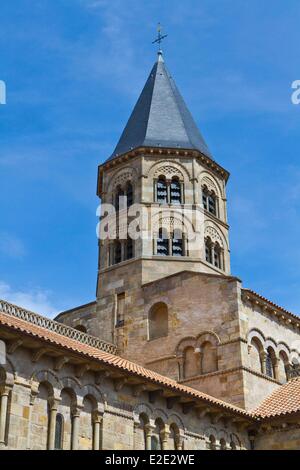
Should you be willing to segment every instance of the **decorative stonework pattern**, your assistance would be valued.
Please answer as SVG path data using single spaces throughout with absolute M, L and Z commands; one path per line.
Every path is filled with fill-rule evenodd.
M 72 339 L 112 354 L 116 354 L 116 346 L 100 339 L 82 332 L 58 322 L 21 308 L 0 299 L 0 311 L 4 313 L 21 319 L 40 327 L 44 328 Z
M 217 230 L 213 227 L 211 226 L 207 226 L 205 230 L 205 237 L 210 237 L 213 242 L 218 242 L 223 248 L 223 241 L 220 235 Z
M 174 167 L 175 166 L 168 165 L 164 165 L 155 170 L 154 177 L 157 178 L 161 175 L 164 175 L 167 179 L 171 179 L 172 177 L 176 176 L 180 179 L 183 180 L 184 178 L 182 173 L 179 169 Z
M 135 177 L 135 173 L 133 169 L 128 167 L 121 170 L 115 174 L 109 184 L 108 191 L 113 191 L 117 186 L 121 186 L 125 185 L 128 181 L 134 181 Z
M 217 186 L 213 180 L 207 176 L 204 176 L 202 180 L 202 186 L 206 186 L 209 191 L 213 191 L 217 196 L 219 193 Z

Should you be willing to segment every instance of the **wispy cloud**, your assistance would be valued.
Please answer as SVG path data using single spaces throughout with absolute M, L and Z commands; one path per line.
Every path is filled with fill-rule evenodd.
M 13 258 L 22 258 L 27 254 L 26 249 L 24 243 L 17 237 L 7 232 L 0 232 L 0 252 L 2 255 L 7 256 Z
M 52 302 L 51 298 L 54 294 L 50 291 L 45 290 L 38 288 L 34 288 L 27 290 L 15 290 L 12 286 L 5 282 L 0 280 L 0 298 L 14 304 L 37 313 L 50 317 L 54 317 L 61 309 L 56 305 Z

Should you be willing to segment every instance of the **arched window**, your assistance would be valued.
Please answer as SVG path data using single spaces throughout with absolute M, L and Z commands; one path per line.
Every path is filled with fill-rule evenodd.
M 179 430 L 177 425 L 173 423 L 170 427 L 170 436 L 172 448 L 172 450 L 181 450 L 177 447 L 179 447 L 180 441 L 180 435 Z
M 178 204 L 182 203 L 181 186 L 181 185 L 177 177 L 173 177 L 172 182 L 171 180 L 170 195 L 170 203 L 173 204 Z
M 162 433 L 164 429 L 164 423 L 161 418 L 157 418 L 155 421 L 155 428 L 153 432 L 153 436 L 151 437 L 154 437 L 156 441 L 154 445 L 156 446 L 155 449 L 156 450 L 161 450 L 163 449 L 162 438 Z M 154 450 L 152 446 L 151 446 L 153 450 Z
M 286 382 L 288 380 L 289 366 L 289 360 L 288 356 L 285 351 L 280 351 L 279 356 L 279 379 L 281 382 L 282 383 Z
M 180 229 L 175 229 L 173 233 L 172 240 L 172 256 L 184 256 L 184 252 L 183 235 Z
M 158 339 L 156 338 L 164 337 L 168 335 L 168 308 L 166 304 L 162 303 L 158 303 L 153 306 L 150 310 L 148 319 L 149 325 L 149 340 Z
M 217 268 L 222 269 L 222 253 L 220 245 L 216 242 L 214 248 L 213 252 L 214 258 L 213 263 Z
M 122 251 L 121 242 L 119 241 L 115 241 L 114 246 L 114 263 L 117 264 L 121 262 L 122 260 Z
M 77 330 L 84 333 L 87 333 L 87 330 L 85 326 L 83 325 L 76 325 L 75 328 Z
M 157 183 L 157 202 L 162 204 L 168 202 L 168 195 L 167 186 L 165 178 L 161 176 L 158 180 Z
M 161 449 L 159 439 L 157 436 L 152 435 L 151 438 L 151 450 L 159 450 Z
M 250 367 L 260 373 L 263 371 L 262 362 L 263 345 L 259 339 L 254 337 L 251 341 L 249 351 L 250 351 L 249 356 L 250 363 Z
M 149 425 L 149 420 L 148 416 L 144 413 L 139 414 L 139 424 L 137 428 L 136 427 L 135 440 L 135 449 L 138 450 L 149 450 L 151 449 L 147 449 L 147 428 Z
M 184 364 L 183 362 L 184 370 L 184 377 L 186 378 L 193 377 L 199 375 L 200 371 L 199 358 L 197 354 L 195 354 L 195 352 L 194 347 L 190 346 L 188 346 L 184 351 L 183 358 L 184 356 Z
M 126 260 L 132 259 L 134 257 L 133 248 L 133 240 L 130 238 L 129 238 L 126 243 L 125 246 L 125 254 Z
M 56 416 L 55 431 L 55 449 L 57 450 L 61 450 L 63 447 L 63 432 L 64 422 L 62 414 L 58 413 Z
M 274 373 L 273 354 L 271 348 L 268 348 L 267 352 L 266 353 L 266 375 L 272 378 L 274 378 L 275 374 Z
M 212 242 L 210 238 L 208 236 L 205 241 L 205 249 L 206 261 L 211 264 L 212 264 Z
M 124 192 L 120 186 L 119 185 L 116 189 L 115 203 L 115 207 L 116 211 L 119 211 L 120 207 L 121 200 L 120 200 L 123 195 L 124 197 Z
M 209 438 L 209 449 L 212 450 L 216 450 L 216 438 L 212 435 L 210 435 Z
M 201 346 L 202 357 L 201 372 L 202 374 L 206 374 L 218 370 L 217 359 L 217 351 L 216 347 L 212 345 L 209 341 L 205 341 Z
M 224 269 L 223 262 L 223 250 L 218 242 L 213 243 L 209 236 L 205 240 L 205 255 L 206 261 L 219 269 Z
M 165 229 L 161 228 L 159 230 L 157 242 L 157 255 L 162 256 L 168 256 L 169 254 L 169 243 L 168 234 L 167 234 Z
M 204 209 L 208 211 L 210 213 L 216 216 L 217 216 L 217 198 L 214 192 L 215 191 L 209 191 L 207 187 L 203 185 L 202 190 L 202 200 Z
M 131 183 L 132 182 L 128 182 L 126 186 L 127 205 L 127 207 L 130 207 L 133 203 L 133 187 Z

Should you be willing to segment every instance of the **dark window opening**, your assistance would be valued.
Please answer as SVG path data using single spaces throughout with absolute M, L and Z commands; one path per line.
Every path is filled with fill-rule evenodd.
M 168 256 L 169 254 L 169 240 L 165 233 L 163 232 L 166 232 L 162 229 L 160 229 L 157 241 L 157 254 L 161 256 Z
M 167 203 L 167 185 L 165 179 L 161 178 L 157 181 L 157 202 L 163 204 L 163 203 Z
M 55 431 L 55 442 L 54 446 L 56 450 L 61 450 L 63 447 L 63 417 L 61 414 L 57 414 L 56 416 Z
M 181 186 L 180 182 L 176 179 L 174 179 L 171 181 L 170 192 L 170 202 L 173 204 L 179 204 L 182 202 L 181 199 Z

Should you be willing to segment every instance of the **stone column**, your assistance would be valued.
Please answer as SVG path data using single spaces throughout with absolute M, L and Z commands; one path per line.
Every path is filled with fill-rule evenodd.
M 93 450 L 100 450 L 101 446 L 100 446 L 101 426 L 102 420 L 102 416 L 97 413 L 95 413 L 93 417 Z
M 146 444 L 146 450 L 151 450 L 151 439 L 153 431 L 155 428 L 156 427 L 150 424 L 148 424 L 145 426 Z
M 1 390 L 0 395 L 0 445 L 2 448 L 5 444 L 5 436 L 7 419 L 7 415 L 8 401 L 10 389 L 7 387 L 5 387 Z
M 137 430 L 138 430 L 140 426 L 140 422 L 138 421 L 134 421 L 133 424 L 133 450 L 139 450 L 135 448 L 137 447 L 137 440 L 136 436 L 137 434 Z
M 178 380 L 180 380 L 184 379 L 184 360 L 183 356 L 179 356 L 177 359 L 178 367 Z
M 168 450 L 168 441 L 170 433 L 169 430 L 169 428 L 166 424 L 165 427 L 160 433 L 160 436 L 161 440 L 162 450 Z
M 71 444 L 71 450 L 78 450 L 79 432 L 79 426 L 80 412 L 78 408 L 75 408 L 72 412 L 72 425 Z
M 54 450 L 55 446 L 55 435 L 56 419 L 58 404 L 58 400 L 54 399 L 50 399 L 48 403 L 49 403 L 49 420 L 48 441 L 48 450 Z
M 167 190 L 167 203 L 171 203 L 171 180 L 166 180 Z
M 185 195 L 184 191 L 185 185 L 184 187 L 184 182 L 180 182 L 180 186 L 181 196 L 180 204 L 185 204 Z
M 265 376 L 266 374 L 266 358 L 268 353 L 265 350 L 260 353 L 260 357 L 262 369 L 262 372 Z
M 280 359 L 279 357 L 275 357 L 273 367 L 274 365 L 274 379 L 278 380 L 280 379 L 279 374 L 279 367 Z
M 182 435 L 178 435 L 180 436 L 176 436 L 175 441 L 176 446 L 176 450 L 183 450 L 183 448 L 184 436 Z

